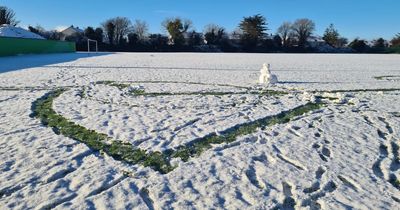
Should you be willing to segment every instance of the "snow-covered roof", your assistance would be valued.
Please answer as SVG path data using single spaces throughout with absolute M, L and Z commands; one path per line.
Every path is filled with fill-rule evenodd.
M 0 25 L 0 37 L 14 37 L 21 38 L 40 39 L 46 39 L 39 35 L 24 29 L 23 28 L 11 26 L 12 25 L 2 24 L 4 25 Z
M 85 32 L 81 29 L 77 27 L 71 26 L 67 28 L 60 32 L 67 35 L 71 35 L 75 33 L 83 33 Z
M 312 36 L 308 37 L 307 41 L 310 42 L 325 42 L 321 36 Z

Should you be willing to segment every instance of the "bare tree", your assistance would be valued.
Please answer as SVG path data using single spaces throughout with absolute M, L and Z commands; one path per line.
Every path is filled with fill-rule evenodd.
M 315 24 L 312 20 L 304 18 L 305 19 L 300 19 L 296 20 L 292 26 L 292 28 L 294 32 L 295 37 L 297 38 L 299 47 L 305 47 L 307 40 L 311 35 L 315 29 Z
M 102 23 L 103 28 L 106 33 L 108 39 L 110 43 L 120 44 L 124 37 L 128 36 L 127 35 L 131 30 L 131 22 L 128 18 L 124 17 L 117 17 L 109 19 Z
M 17 21 L 15 17 L 15 13 L 12 9 L 2 6 L 0 6 L 0 25 L 5 24 L 11 25 L 14 26 L 18 25 L 19 21 Z
M 128 18 L 124 17 L 118 17 L 114 18 L 115 29 L 115 33 L 116 41 L 119 45 L 121 41 L 121 40 L 130 32 L 132 28 L 131 27 L 131 22 Z
M 144 39 L 145 41 L 148 36 L 148 24 L 144 21 L 139 20 L 135 20 L 135 22 L 132 28 L 132 32 L 137 35 L 138 40 L 143 41 Z
M 293 35 L 292 28 L 292 24 L 289 22 L 285 22 L 278 28 L 277 33 L 281 38 L 282 39 L 282 43 L 283 47 L 288 47 L 290 42 L 290 40 Z

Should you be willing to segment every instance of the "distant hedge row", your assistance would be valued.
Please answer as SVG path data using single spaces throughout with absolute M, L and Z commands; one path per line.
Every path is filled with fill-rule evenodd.
M 57 53 L 74 52 L 76 51 L 76 47 L 74 42 L 67 42 L 51 40 L 29 39 L 20 38 L 6 37 L 0 37 L 0 56 L 6 56 L 22 54 L 29 54 L 52 53 Z

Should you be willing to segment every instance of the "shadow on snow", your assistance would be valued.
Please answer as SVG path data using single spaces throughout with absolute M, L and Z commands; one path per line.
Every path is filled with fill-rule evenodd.
M 74 61 L 81 58 L 85 58 L 98 56 L 102 56 L 112 54 L 110 53 L 89 53 L 91 54 L 85 53 L 59 53 L 55 54 L 44 54 L 26 55 L 8 56 L 4 57 L 0 57 L 0 73 L 2 73 L 19 70 L 30 68 L 39 67 L 55 64 Z

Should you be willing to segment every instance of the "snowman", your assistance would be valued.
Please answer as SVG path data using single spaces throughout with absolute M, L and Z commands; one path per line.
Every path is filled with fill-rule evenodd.
M 259 83 L 262 84 L 274 84 L 278 82 L 277 76 L 273 74 L 271 74 L 270 69 L 270 64 L 266 65 L 264 62 L 263 67 L 260 71 L 261 74 L 259 78 Z

